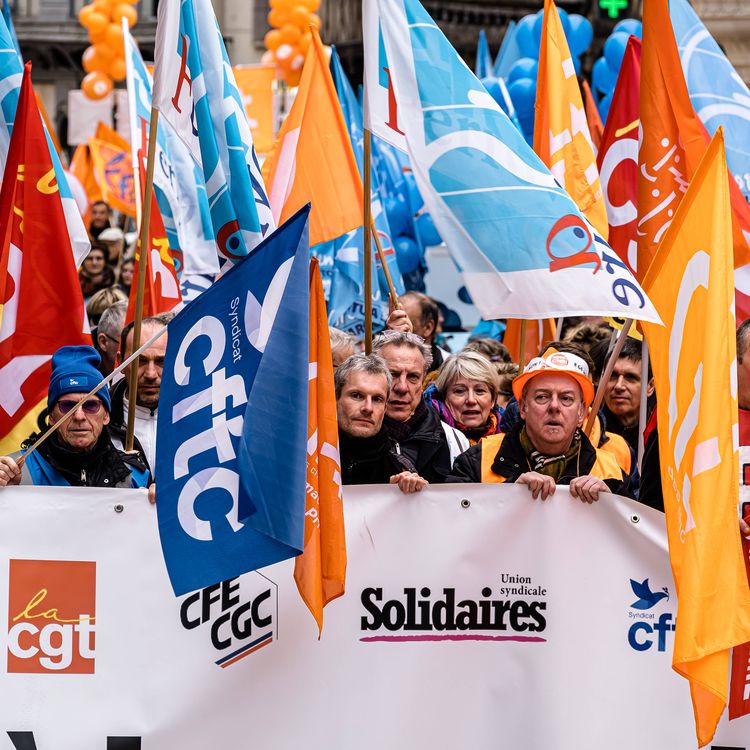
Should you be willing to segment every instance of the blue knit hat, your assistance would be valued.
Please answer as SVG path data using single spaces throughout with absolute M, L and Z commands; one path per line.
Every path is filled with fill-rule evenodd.
M 48 410 L 52 408 L 59 398 L 70 393 L 87 393 L 97 386 L 102 379 L 102 375 L 97 368 L 101 361 L 99 353 L 91 346 L 79 345 L 77 346 L 64 346 L 57 350 L 52 357 L 51 365 L 52 369 L 48 393 Z M 112 411 L 109 391 L 105 385 L 96 395 L 103 403 L 108 412 Z

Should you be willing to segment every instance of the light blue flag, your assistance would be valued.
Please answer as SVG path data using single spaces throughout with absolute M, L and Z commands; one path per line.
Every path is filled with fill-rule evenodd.
M 177 596 L 298 555 L 303 548 L 307 444 L 307 403 L 309 368 L 309 317 L 308 204 L 182 311 L 171 322 L 161 384 L 157 448 L 159 472 L 159 498 L 157 509 L 160 535 L 169 577 Z
M 479 33 L 477 48 L 475 70 L 475 74 L 480 80 L 488 77 L 493 74 L 493 63 L 486 35 L 485 30 L 481 29 Z
M 175 0 L 159 4 L 155 52 L 153 103 L 187 146 L 194 160 L 201 168 L 205 184 L 215 240 L 220 254 L 233 261 L 243 257 L 261 241 L 275 226 L 262 178 L 243 104 L 210 0 Z
M 154 173 L 154 190 L 171 250 L 181 263 L 178 272 L 181 281 L 184 276 L 216 275 L 219 270 L 218 256 L 203 175 L 191 157 L 187 148 L 167 121 L 159 119 L 157 127 L 157 142 Z M 152 80 L 137 47 L 124 21 L 124 30 L 130 127 L 134 174 L 138 175 L 138 152 L 146 147 L 146 138 L 150 128 L 152 97 Z
M 22 57 L 11 15 L 10 5 L 9 0 L 2 0 L 2 14 L 20 60 L 22 61 Z
M 516 21 L 512 20 L 509 24 L 504 35 L 502 42 L 494 63 L 494 75 L 498 78 L 507 79 L 510 70 L 517 60 L 523 56 L 516 40 Z
M 727 160 L 728 165 L 746 199 L 750 200 L 750 91 L 729 60 L 686 0 L 670 0 L 670 15 L 693 108 L 711 135 L 723 125 Z
M 574 315 L 611 315 L 659 321 L 657 312 L 628 269 L 598 234 L 452 46 L 417 0 L 366 0 L 377 3 L 398 112 L 417 185 L 437 229 L 460 268 L 470 295 L 484 319 L 556 317 Z M 378 36 L 365 29 L 365 56 L 377 54 L 370 40 Z
M 0 18 L 0 175 L 4 173 L 12 129 L 16 113 L 23 73 L 23 64 L 13 39 L 4 18 Z M 81 215 L 70 188 L 61 162 L 45 124 L 44 129 L 64 212 L 67 227 L 76 264 L 80 264 L 89 251 L 90 243 Z

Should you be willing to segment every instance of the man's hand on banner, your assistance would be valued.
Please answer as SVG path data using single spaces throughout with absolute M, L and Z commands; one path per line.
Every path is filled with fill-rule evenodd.
M 0 486 L 17 485 L 21 483 L 21 469 L 13 458 L 9 456 L 0 456 Z
M 608 492 L 609 488 L 604 481 L 594 476 L 589 475 L 577 477 L 570 482 L 570 491 L 572 496 L 579 498 L 584 502 L 591 503 L 598 501 L 600 492 Z
M 534 471 L 530 471 L 523 474 L 519 477 L 516 483 L 527 485 L 532 495 L 533 499 L 537 499 L 541 493 L 541 499 L 545 500 L 553 494 L 556 486 L 553 477 L 546 476 Z
M 408 494 L 420 491 L 430 483 L 415 472 L 404 471 L 396 475 L 390 477 L 390 484 L 397 484 L 402 492 Z

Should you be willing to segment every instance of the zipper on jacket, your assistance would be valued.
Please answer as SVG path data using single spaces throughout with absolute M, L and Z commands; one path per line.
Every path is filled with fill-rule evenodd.
M 84 485 L 86 485 L 86 473 L 85 469 L 82 469 L 81 472 L 81 480 Z

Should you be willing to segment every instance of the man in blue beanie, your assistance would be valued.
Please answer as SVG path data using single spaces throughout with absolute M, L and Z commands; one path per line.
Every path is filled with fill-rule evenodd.
M 105 387 L 76 408 L 78 402 L 101 381 L 99 369 L 100 356 L 91 346 L 64 346 L 52 356 L 52 368 L 48 393 L 48 419 L 51 426 L 75 408 L 75 413 L 25 460 L 23 468 L 19 467 L 15 459 L 21 454 L 0 457 L 0 486 L 19 484 L 46 486 L 133 487 L 146 487 L 152 481 L 147 466 L 138 454 L 126 454 L 116 449 L 111 441 L 107 426 L 110 420 L 111 405 L 109 392 Z M 24 447 L 33 444 L 33 437 Z

